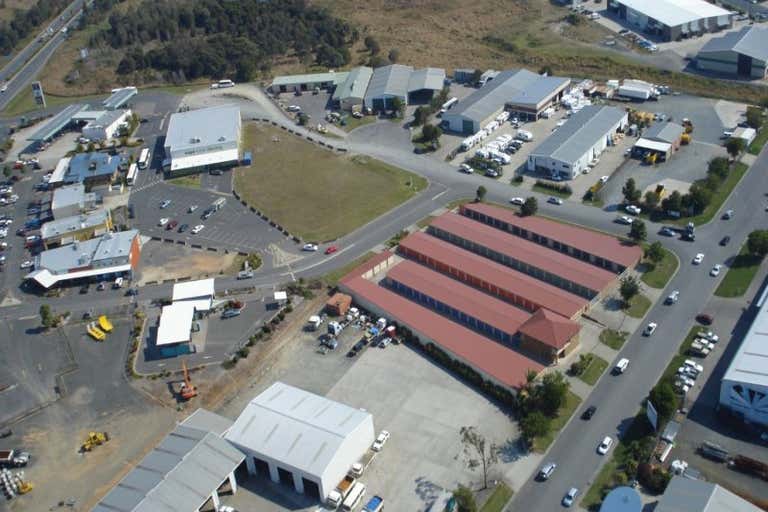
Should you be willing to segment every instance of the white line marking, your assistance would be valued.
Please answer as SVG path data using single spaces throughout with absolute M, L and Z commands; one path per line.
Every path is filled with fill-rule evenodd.
M 432 198 L 431 200 L 434 201 L 436 200 L 447 192 L 449 190 L 444 190 L 443 192 L 439 193 L 433 197 Z

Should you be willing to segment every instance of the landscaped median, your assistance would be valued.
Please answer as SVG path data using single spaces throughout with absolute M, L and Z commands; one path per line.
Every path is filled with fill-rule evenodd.
M 731 263 L 728 271 L 716 290 L 715 295 L 726 298 L 739 297 L 746 293 L 759 268 L 763 258 L 758 255 L 751 253 L 747 243 L 745 243 L 738 254 Z
M 628 337 L 629 333 L 625 331 L 618 331 L 611 329 L 605 329 L 600 333 L 599 338 L 600 342 L 611 348 L 615 350 L 620 350 L 623 345 Z
M 768 141 L 768 126 L 764 126 L 757 134 L 755 138 L 749 146 L 748 151 L 749 153 L 757 156 Z
M 675 254 L 665 248 L 658 242 L 644 248 L 646 256 L 642 265 L 643 272 L 641 276 L 641 281 L 652 288 L 663 289 L 667 284 L 676 271 L 679 265 L 679 261 Z
M 512 489 L 508 485 L 503 482 L 499 482 L 480 510 L 480 512 L 501 512 L 512 497 L 513 493 Z

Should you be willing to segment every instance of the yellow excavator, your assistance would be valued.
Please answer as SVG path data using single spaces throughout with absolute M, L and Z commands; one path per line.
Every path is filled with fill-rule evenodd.
M 86 439 L 83 443 L 81 447 L 81 452 L 88 452 L 92 451 L 95 446 L 101 445 L 109 441 L 109 436 L 107 432 L 89 432 L 89 433 Z

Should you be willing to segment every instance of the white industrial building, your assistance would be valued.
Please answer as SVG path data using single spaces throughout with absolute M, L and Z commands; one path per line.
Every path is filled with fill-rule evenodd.
M 364 97 L 364 106 L 378 112 L 392 110 L 395 97 L 399 99 L 404 106 L 410 103 L 428 101 L 434 94 L 444 88 L 445 70 L 437 68 L 425 68 L 417 70 L 409 66 L 397 64 L 388 65 L 374 70 Z
M 231 420 L 203 409 L 198 409 L 171 432 L 148 454 L 93 508 L 91 512 L 196 512 L 208 506 L 217 511 L 221 505 L 219 492 L 237 493 L 236 470 L 246 457 L 223 438 L 232 424 Z
M 92 192 L 86 194 L 84 185 L 79 183 L 58 188 L 52 192 L 51 209 L 54 218 L 56 219 L 78 215 L 96 209 L 99 201 L 97 194 Z M 64 166 L 68 165 L 69 160 L 67 157 Z
M 767 289 L 759 299 L 757 304 L 758 312 L 732 360 L 721 382 L 719 402 L 720 406 L 740 416 L 747 422 L 768 426 L 768 360 L 768 293 Z
M 654 35 L 666 41 L 674 41 L 696 35 L 731 28 L 733 19 L 733 13 L 705 0 L 608 0 L 608 10 L 639 31 Z
M 717 484 L 677 475 L 672 477 L 663 495 L 654 508 L 654 512 L 759 512 L 763 510 L 735 494 Z
M 226 438 L 247 455 L 245 459 L 249 473 L 268 475 L 272 481 L 291 485 L 296 491 L 324 500 L 345 476 L 352 465 L 360 459 L 374 440 L 374 428 L 371 414 L 277 381 L 249 403 L 227 433 Z
M 179 347 L 180 344 L 190 343 L 196 318 L 201 313 L 208 312 L 212 306 L 215 293 L 214 286 L 214 278 L 201 280 L 191 281 L 174 284 L 172 295 L 172 303 L 163 307 L 160 315 L 155 342 L 156 347 L 162 349 L 173 346 L 166 353 L 170 355 L 185 353 L 194 351 L 194 347 Z
M 373 68 L 362 66 L 353 69 L 349 72 L 345 80 L 337 86 L 332 97 L 333 102 L 341 109 L 350 111 L 356 108 L 361 107 L 370 81 L 373 74 Z
M 130 110 L 110 110 L 105 112 L 96 119 L 87 123 L 82 130 L 83 137 L 87 138 L 93 141 L 103 141 L 114 138 L 119 135 L 119 131 L 122 126 L 127 123 L 132 113 Z
M 555 131 L 542 143 L 528 155 L 527 170 L 542 172 L 550 176 L 559 176 L 565 179 L 573 179 L 583 172 L 608 146 L 613 144 L 613 138 L 616 133 L 624 130 L 628 123 L 628 113 L 615 107 L 591 105 L 585 107 L 570 117 L 566 123 Z
M 215 168 L 236 166 L 239 162 L 241 127 L 241 119 L 239 107 L 231 105 L 225 105 L 177 113 L 171 115 L 165 141 L 165 160 L 163 165 L 170 175 L 176 175 Z
M 763 79 L 768 78 L 768 28 L 756 26 L 746 26 L 738 31 L 728 33 L 720 37 L 712 39 L 705 44 L 699 52 L 696 59 L 696 65 L 698 69 L 731 76 L 752 79 Z
M 443 115 L 441 125 L 446 129 L 456 133 L 469 134 L 476 133 L 503 111 L 508 110 L 523 118 L 534 120 L 538 119 L 544 110 L 561 99 L 570 82 L 568 78 L 546 77 L 524 69 L 502 71 L 479 89 L 460 101 L 457 105 Z
M 172 295 L 172 299 L 173 303 L 185 302 L 191 304 L 197 311 L 206 311 L 210 310 L 215 293 L 214 286 L 215 282 L 214 278 L 184 282 L 174 284 Z

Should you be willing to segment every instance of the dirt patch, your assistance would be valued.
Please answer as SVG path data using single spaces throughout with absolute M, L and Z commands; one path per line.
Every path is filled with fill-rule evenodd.
M 198 250 L 185 247 L 152 241 L 147 243 L 143 249 L 142 256 L 143 265 L 140 271 L 139 286 L 151 282 L 160 282 L 166 280 L 190 277 L 194 279 L 211 277 L 225 272 L 232 268 L 236 257 L 234 253 L 224 254 Z

